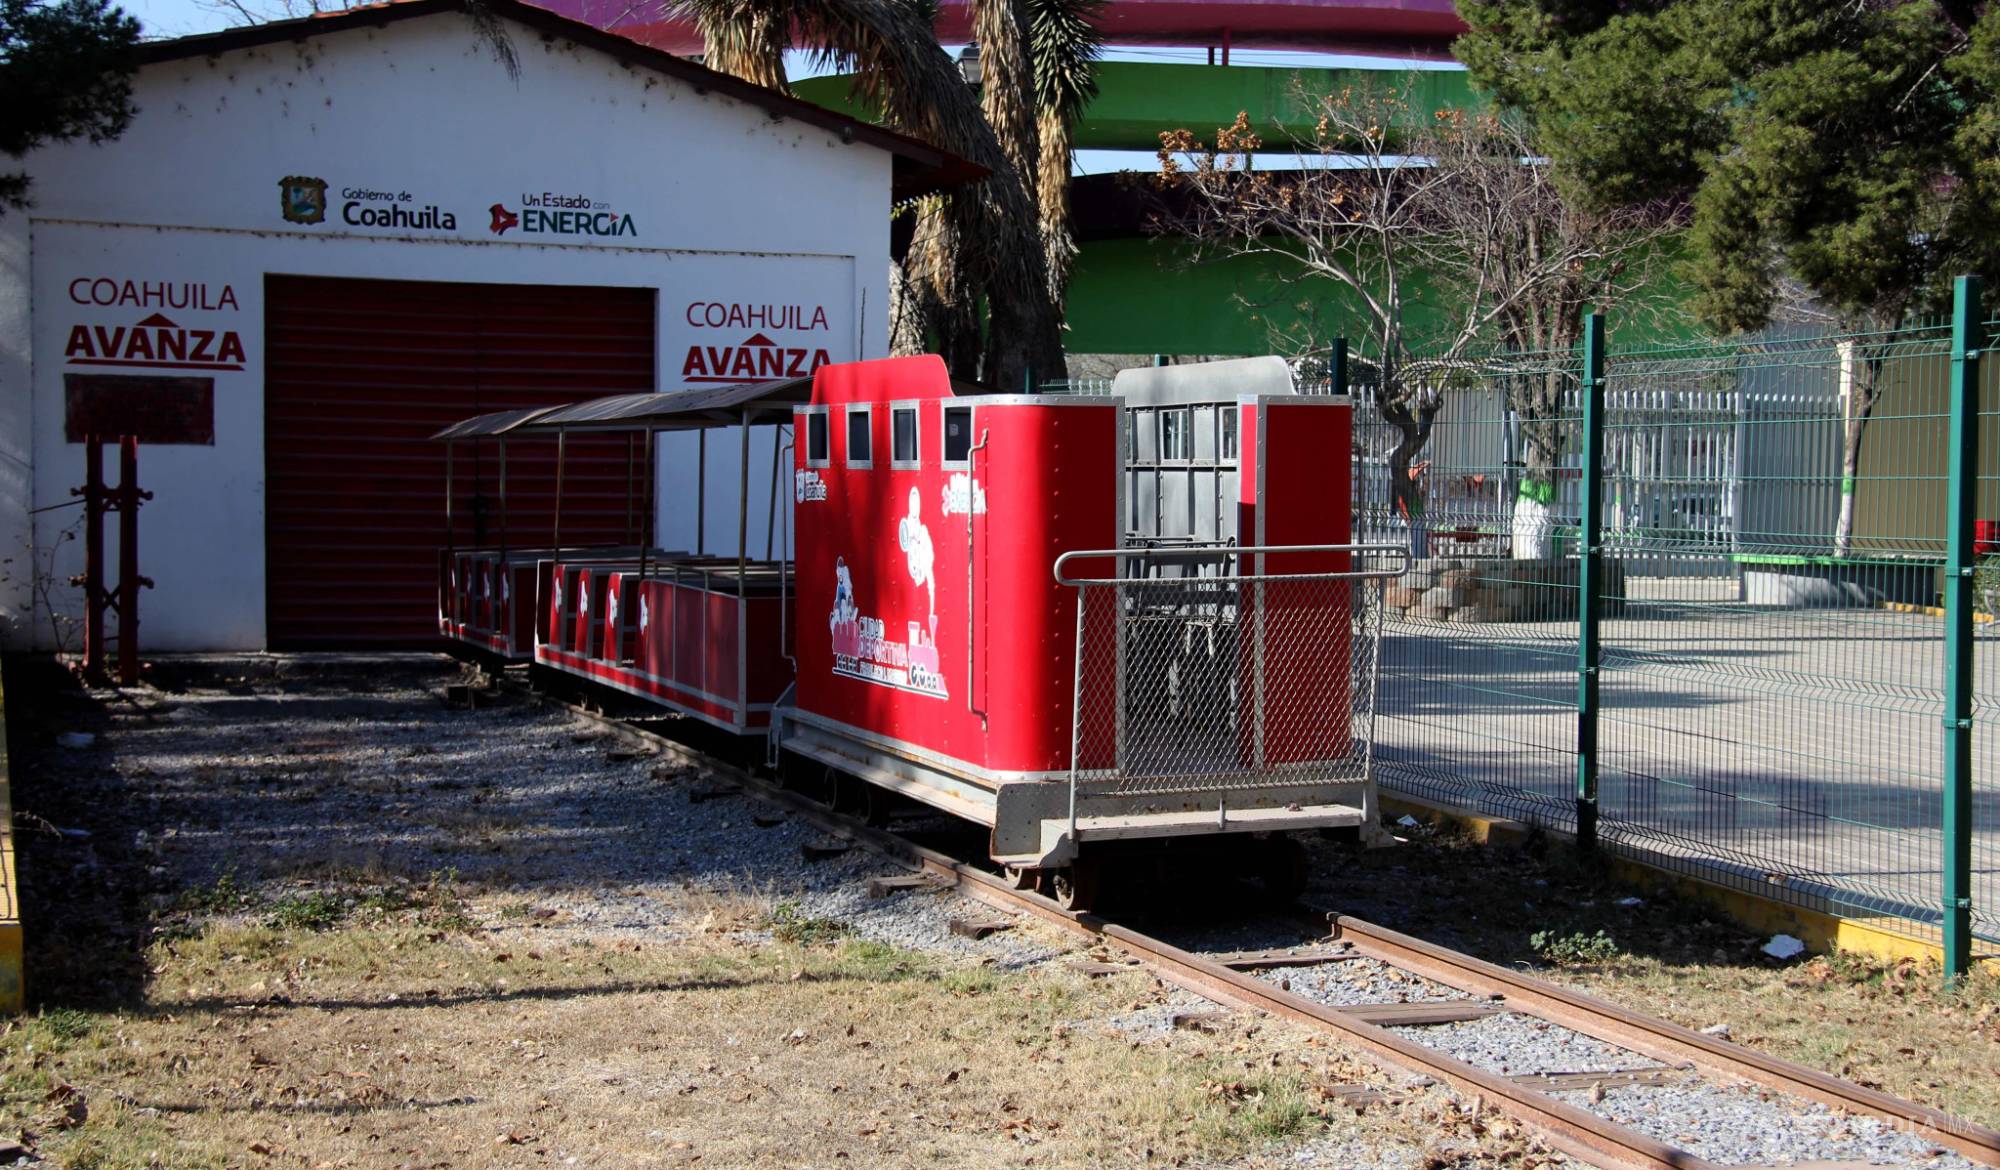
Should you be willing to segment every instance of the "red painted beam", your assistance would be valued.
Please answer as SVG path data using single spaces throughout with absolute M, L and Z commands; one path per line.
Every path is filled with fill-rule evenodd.
M 1465 29 L 1451 0 L 1115 0 L 1106 7 L 1099 27 L 1111 44 L 1201 46 L 1227 42 L 1237 48 L 1290 49 L 1449 58 L 1451 41 Z M 644 13 L 627 0 L 533 0 L 544 8 L 674 53 L 700 53 L 701 40 L 688 21 L 662 16 L 650 5 Z M 967 0 L 943 0 L 936 27 L 940 41 L 954 44 L 970 39 L 971 5 Z

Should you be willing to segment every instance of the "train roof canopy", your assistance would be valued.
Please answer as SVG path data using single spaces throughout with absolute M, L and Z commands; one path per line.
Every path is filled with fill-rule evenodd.
M 809 402 L 812 378 L 805 376 L 761 382 L 698 387 L 666 392 L 643 392 L 601 397 L 563 405 L 489 413 L 461 421 L 434 434 L 433 440 L 448 441 L 507 436 L 552 437 L 560 432 L 685 430 L 759 423 L 790 422 L 792 407 Z
M 484 438 L 504 435 L 533 420 L 558 408 L 553 406 L 545 406 L 495 412 L 479 415 L 458 422 L 433 435 L 434 440 L 447 441 Z

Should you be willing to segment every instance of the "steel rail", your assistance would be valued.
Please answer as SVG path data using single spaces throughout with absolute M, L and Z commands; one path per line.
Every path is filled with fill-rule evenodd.
M 1604 1000 L 1347 915 L 1327 913 L 1324 918 L 1333 938 L 1351 943 L 1357 951 L 1390 965 L 1475 995 L 1502 996 L 1514 1009 L 1670 1064 L 1690 1064 L 1712 1074 L 1741 1078 L 1851 1112 L 1870 1115 L 1902 1125 L 1983 1164 L 2000 1166 L 2000 1132 L 1775 1056 L 1640 1013 Z
M 795 813 L 829 834 L 918 871 L 937 876 L 959 893 L 1002 910 L 1028 913 L 1057 926 L 1110 942 L 1148 966 L 1166 981 L 1225 1006 L 1263 1012 L 1338 1033 L 1388 1064 L 1442 1081 L 1465 1095 L 1490 1102 L 1533 1129 L 1555 1149 L 1611 1170 L 1723 1170 L 1710 1161 L 1539 1091 L 1399 1036 L 1388 1027 L 1367 1022 L 1090 913 L 1066 911 L 1041 894 L 1014 889 L 1000 875 L 852 819 L 743 769 L 655 731 L 561 700 L 552 700 L 633 743 L 653 748 L 677 762 L 727 776 L 746 794 Z M 1366 956 L 1446 985 L 1504 1000 L 1510 1010 L 1594 1036 L 1666 1063 L 1753 1082 L 1911 1127 L 1986 1165 L 2000 1166 L 2000 1133 L 1766 1054 L 1747 1049 L 1345 915 L 1329 914 L 1321 921 Z

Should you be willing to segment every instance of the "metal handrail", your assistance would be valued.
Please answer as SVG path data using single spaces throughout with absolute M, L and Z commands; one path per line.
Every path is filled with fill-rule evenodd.
M 1356 569 L 1336 572 L 1254 573 L 1207 579 L 1213 581 L 1296 581 L 1326 579 L 1388 579 L 1402 576 L 1412 566 L 1408 546 L 1396 544 L 1327 544 L 1279 546 L 1222 546 L 1200 549 L 1177 548 L 1072 550 L 1059 555 L 1052 568 L 1057 584 L 1071 587 L 1151 583 L 1154 579 L 1122 576 L 1103 578 L 1065 576 L 1064 565 L 1075 559 L 1112 558 L 1124 562 L 1183 565 L 1222 562 L 1245 555 L 1333 553 L 1385 554 L 1397 558 L 1397 567 Z

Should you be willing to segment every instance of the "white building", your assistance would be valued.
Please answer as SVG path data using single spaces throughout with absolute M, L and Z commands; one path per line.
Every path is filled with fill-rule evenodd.
M 442 449 L 421 437 L 470 413 L 623 392 L 762 378 L 885 353 L 890 200 L 971 178 L 972 167 L 927 145 L 830 113 L 512 0 L 491 0 L 519 63 L 512 73 L 452 0 L 403 2 L 150 45 L 134 86 L 139 115 L 117 141 L 52 147 L 28 157 L 34 206 L 0 216 L 0 553 L 12 557 L 0 603 L 12 644 L 49 644 L 46 615 L 30 611 L 29 542 L 57 580 L 81 571 L 70 490 L 85 480 L 84 447 L 67 431 L 69 395 L 91 393 L 140 408 L 166 394 L 212 395 L 212 443 L 141 446 L 138 481 L 156 497 L 141 510 L 142 645 L 146 650 L 279 648 L 420 638 L 435 628 L 430 588 L 442 533 Z M 694 547 L 692 439 L 662 440 L 658 540 L 668 547 Z M 735 552 L 738 471 L 734 441 L 708 445 L 708 550 Z M 617 513 L 623 466 L 582 472 L 573 457 L 566 494 Z M 514 499 L 549 494 L 548 458 L 510 451 Z M 752 454 L 752 543 L 762 552 L 770 448 Z M 514 521 L 516 543 L 531 542 L 532 507 Z

